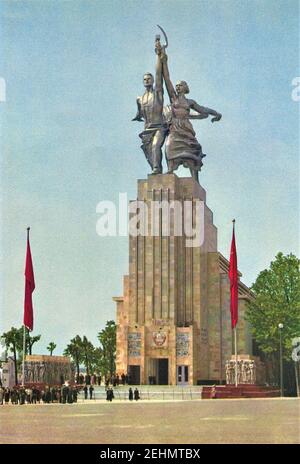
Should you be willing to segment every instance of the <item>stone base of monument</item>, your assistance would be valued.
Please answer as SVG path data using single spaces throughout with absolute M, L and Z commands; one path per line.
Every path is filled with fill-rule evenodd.
M 226 361 L 225 367 L 226 381 L 226 385 L 204 386 L 202 390 L 202 399 L 215 399 L 238 398 L 261 398 L 276 397 L 280 396 L 280 389 L 277 387 L 272 387 L 266 386 L 265 365 L 261 362 L 260 358 L 252 355 L 245 354 L 237 356 L 237 386 L 235 386 L 236 362 L 235 356 L 231 356 L 230 360 Z
M 280 397 L 280 389 L 275 387 L 262 386 L 256 385 L 243 384 L 239 384 L 236 388 L 234 385 L 214 386 L 204 386 L 202 390 L 202 399 L 219 399 L 242 398 L 263 398 Z

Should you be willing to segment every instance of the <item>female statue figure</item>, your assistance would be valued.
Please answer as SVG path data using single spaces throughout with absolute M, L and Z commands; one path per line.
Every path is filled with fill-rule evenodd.
M 185 98 L 189 91 L 189 87 L 185 81 L 181 81 L 177 82 L 175 90 L 170 78 L 167 62 L 167 56 L 163 47 L 155 49 L 162 62 L 163 75 L 169 96 L 171 107 L 171 119 L 169 125 L 169 134 L 166 143 L 166 158 L 168 166 L 168 172 L 171 173 L 181 165 L 189 168 L 193 178 L 198 182 L 198 173 L 203 165 L 202 158 L 207 155 L 202 153 L 202 148 L 196 138 L 190 119 L 202 119 L 206 118 L 210 115 L 214 116 L 211 122 L 219 121 L 222 115 L 214 110 L 201 106 L 191 99 Z M 199 114 L 191 115 L 189 110 L 193 110 Z

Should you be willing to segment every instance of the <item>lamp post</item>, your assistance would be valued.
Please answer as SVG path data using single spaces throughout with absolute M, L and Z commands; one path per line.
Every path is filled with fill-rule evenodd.
M 283 365 L 282 346 L 282 331 L 283 327 L 284 327 L 282 323 L 279 323 L 278 325 L 279 331 L 280 349 L 280 385 L 281 397 L 285 396 L 284 395 L 283 380 Z

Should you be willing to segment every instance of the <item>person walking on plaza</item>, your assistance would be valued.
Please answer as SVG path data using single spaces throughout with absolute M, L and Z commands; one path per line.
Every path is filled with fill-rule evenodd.
M 11 403 L 14 404 L 18 404 L 19 400 L 19 394 L 16 388 L 13 388 L 12 392 L 11 393 Z
M 68 404 L 72 404 L 73 402 L 73 391 L 71 386 L 68 387 L 68 391 L 67 400 Z
M 63 385 L 62 390 L 62 403 L 65 404 L 66 404 L 68 391 L 67 388 L 67 386 L 65 385 Z
M 125 375 L 123 372 L 121 375 L 121 380 L 123 387 L 125 384 Z
M 139 390 L 136 388 L 135 387 L 134 394 L 134 399 L 137 401 L 140 399 Z
M 32 404 L 36 404 L 37 402 L 37 390 L 34 386 L 32 389 Z
M 73 402 L 76 403 L 77 403 L 78 392 L 76 388 L 76 386 L 73 390 Z
M 88 397 L 88 388 L 86 384 L 83 389 L 84 393 L 84 399 L 86 400 Z
M 0 405 L 3 405 L 4 391 L 4 390 L 1 385 L 0 390 Z
M 113 389 L 109 387 L 108 389 L 107 387 L 106 394 L 106 400 L 112 402 L 112 400 L 114 397 Z
M 4 399 L 6 405 L 7 403 L 8 405 L 9 401 L 11 395 L 10 394 L 10 390 L 7 388 L 6 387 L 4 394 Z
M 50 404 L 51 400 L 51 394 L 50 387 L 48 386 L 46 387 L 45 398 L 45 402 L 48 404 Z
M 129 389 L 129 400 L 132 401 L 133 399 L 133 392 L 131 386 Z
M 211 389 L 211 391 L 210 395 L 211 399 L 215 399 L 217 397 L 216 394 L 216 387 L 214 384 Z
M 94 399 L 93 398 L 94 387 L 91 385 L 90 384 L 89 390 L 90 400 Z
M 57 397 L 56 396 L 56 391 L 55 387 L 52 387 L 51 392 L 51 401 L 52 403 L 56 401 Z
M 20 388 L 19 393 L 20 405 L 26 404 L 25 403 L 26 397 L 26 393 L 24 388 Z
M 32 389 L 28 387 L 28 388 L 25 389 L 26 396 L 26 400 L 27 404 L 31 404 L 32 402 Z

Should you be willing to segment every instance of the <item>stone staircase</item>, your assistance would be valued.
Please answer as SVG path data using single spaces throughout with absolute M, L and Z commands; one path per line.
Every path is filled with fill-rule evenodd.
M 135 387 L 139 390 L 140 398 L 142 400 L 173 400 L 177 401 L 188 400 L 200 400 L 202 395 L 202 386 L 176 386 L 154 385 L 128 385 L 124 386 L 120 385 L 113 388 L 114 395 L 114 399 L 128 401 L 128 393 L 130 386 L 134 392 Z M 94 386 L 93 400 L 106 400 L 106 390 L 104 386 Z M 83 400 L 84 396 L 82 390 L 79 395 L 79 399 Z M 89 399 L 83 401 L 90 401 Z
M 242 384 L 237 387 L 233 385 L 199 386 L 176 386 L 154 385 L 128 385 L 124 386 L 120 385 L 113 388 L 114 398 L 121 401 L 129 401 L 128 396 L 129 387 L 133 389 L 138 388 L 141 400 L 154 400 L 161 401 L 161 400 L 178 401 L 208 399 L 249 398 L 268 398 L 280 396 L 280 390 L 275 387 L 259 386 L 246 384 Z M 104 386 L 94 386 L 93 400 L 106 400 L 106 390 Z M 84 400 L 84 395 L 82 390 L 78 396 L 79 401 L 90 402 L 90 399 Z

